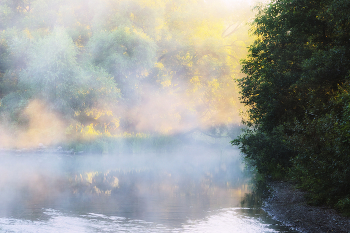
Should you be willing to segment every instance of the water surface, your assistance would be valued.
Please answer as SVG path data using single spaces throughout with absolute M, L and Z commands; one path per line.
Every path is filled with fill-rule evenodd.
M 196 149 L 174 154 L 139 154 L 107 156 L 68 155 L 60 154 L 22 154 L 2 155 L 0 186 L 0 231 L 5 232 L 294 232 L 268 217 L 259 206 L 242 206 L 242 200 L 250 190 L 248 183 L 249 177 L 245 174 L 238 151 L 231 149 L 215 151 L 206 148 L 201 150 Z

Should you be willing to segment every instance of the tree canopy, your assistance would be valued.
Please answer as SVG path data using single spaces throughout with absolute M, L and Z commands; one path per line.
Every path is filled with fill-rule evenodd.
M 350 23 L 349 19 L 350 5 L 349 1 L 322 0 L 318 1 L 290 0 L 277 0 L 265 5 L 258 6 L 258 13 L 252 25 L 252 29 L 257 38 L 250 47 L 248 56 L 243 62 L 243 72 L 247 75 L 239 80 L 239 84 L 241 91 L 241 100 L 248 108 L 248 118 L 246 123 L 249 128 L 233 144 L 239 145 L 248 159 L 261 173 L 273 179 L 288 177 L 298 181 L 301 186 L 311 192 L 312 201 L 333 204 L 340 208 L 350 209 L 350 188 L 348 181 L 350 177 L 349 162 L 349 97 L 350 45 L 349 37 Z
M 24 111 L 31 106 L 44 106 L 45 112 L 55 115 L 66 129 L 66 134 L 75 137 L 86 134 L 96 135 L 103 134 L 115 135 L 125 132 L 156 132 L 171 134 L 196 128 L 204 129 L 239 123 L 238 111 L 239 107 L 237 86 L 233 80 L 239 77 L 240 66 L 239 61 L 246 53 L 246 48 L 250 41 L 244 22 L 248 20 L 251 12 L 249 8 L 227 8 L 225 2 L 196 0 L 192 1 L 173 0 L 159 1 L 137 0 L 15 0 L 5 0 L 0 2 L 0 105 L 1 127 L 16 135 L 32 127 L 30 116 Z

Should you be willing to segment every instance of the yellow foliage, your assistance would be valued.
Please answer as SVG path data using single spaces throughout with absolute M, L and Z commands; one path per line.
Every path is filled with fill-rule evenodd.
M 83 128 L 83 135 L 86 136 L 96 136 L 101 135 L 101 133 L 94 129 L 94 127 L 92 123 L 91 124 Z
M 33 37 L 30 32 L 29 29 L 24 29 L 23 31 L 26 36 L 30 39 L 33 39 Z
M 93 179 L 97 174 L 98 176 L 98 172 L 86 172 L 84 175 L 86 182 L 90 183 L 91 185 L 93 181 Z
M 160 62 L 156 62 L 155 65 L 156 68 L 160 69 L 164 69 L 164 64 L 163 64 Z
M 115 128 L 118 128 L 120 125 L 120 119 L 118 118 L 113 118 L 112 123 L 113 123 Z
M 213 80 L 208 82 L 208 86 L 212 88 L 212 92 L 213 92 L 219 89 L 220 85 L 217 79 L 213 79 Z
M 131 34 L 130 29 L 129 27 L 125 27 L 124 30 L 127 34 Z
M 161 83 L 163 87 L 167 87 L 171 86 L 171 80 L 164 80 L 166 81 L 162 81 Z
M 195 92 L 200 88 L 201 84 L 199 76 L 193 76 L 190 81 L 190 83 L 194 84 L 193 85 L 193 89 L 190 91 L 194 93 Z
M 113 116 L 113 112 L 110 110 L 103 110 L 95 108 L 93 108 L 85 110 L 85 114 L 88 116 L 92 116 L 93 118 L 97 120 L 98 119 L 102 116 Z M 80 114 L 80 113 L 75 112 L 76 116 Z
M 158 47 L 155 55 L 149 55 L 145 49 L 145 57 L 140 56 L 143 61 L 149 59 L 153 67 L 141 68 L 137 72 L 132 70 L 123 76 L 136 94 L 141 101 L 132 106 L 124 106 L 120 107 L 102 99 L 93 107 L 74 112 L 74 122 L 68 127 L 66 133 L 79 133 L 86 138 L 103 134 L 108 136 L 121 137 L 141 137 L 145 135 L 136 135 L 131 132 L 122 134 L 123 130 L 117 131 L 124 119 L 131 114 L 135 120 L 135 132 L 155 130 L 166 133 L 174 132 L 185 127 L 182 122 L 188 116 L 198 119 L 200 127 L 217 124 L 232 123 L 226 121 L 235 121 L 239 106 L 236 84 L 232 81 L 240 71 L 239 60 L 245 56 L 246 46 L 250 43 L 247 31 L 244 27 L 236 29 L 236 25 L 243 25 L 242 20 L 238 16 L 244 14 L 235 9 L 228 14 L 217 1 L 183 0 L 179 1 L 169 0 L 93 0 L 85 4 L 97 8 L 90 9 L 92 21 L 84 21 L 78 12 L 85 9 L 84 0 L 69 4 L 58 13 L 59 22 L 63 25 L 69 21 L 73 26 L 67 28 L 74 37 L 74 42 L 80 51 L 88 51 L 88 47 L 84 48 L 92 37 L 93 32 L 103 26 L 101 30 L 110 31 L 118 28 L 128 34 L 137 35 L 138 39 L 152 42 Z M 92 88 L 82 88 L 76 93 L 84 98 L 95 92 L 100 93 L 113 93 L 117 91 L 106 85 Z M 29 136 L 46 135 L 48 130 L 43 134 L 45 128 L 41 126 L 28 131 Z M 40 33 L 45 35 L 50 33 L 50 29 L 42 28 L 33 33 L 27 29 L 22 32 L 30 39 L 41 30 L 45 31 Z M 124 59 L 132 59 L 130 48 L 129 55 L 121 58 L 117 68 L 128 65 Z M 147 89 L 151 79 L 155 80 L 160 85 Z M 122 3 L 129 7 L 126 12 L 120 12 Z M 130 41 L 132 48 L 139 48 L 138 42 Z M 118 22 L 117 17 L 124 17 L 126 24 Z M 156 92 L 160 94 L 153 99 L 148 96 Z M 137 106 L 145 100 L 147 106 Z M 52 123 L 49 128 L 54 130 L 56 123 Z M 110 79 L 122 80 L 118 76 Z M 123 88 L 123 82 L 117 84 Z M 122 112 L 127 112 L 126 116 L 122 116 Z M 119 48 L 121 54 L 125 50 Z M 65 18 L 68 14 L 73 17 Z M 46 121 L 46 116 L 41 118 Z M 129 104 L 126 100 L 125 105 Z
M 117 177 L 113 176 L 113 179 L 111 183 L 109 184 L 114 188 L 118 188 L 119 186 L 119 179 Z

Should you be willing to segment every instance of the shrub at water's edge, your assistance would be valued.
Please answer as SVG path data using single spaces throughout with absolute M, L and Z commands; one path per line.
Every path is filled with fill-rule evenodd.
M 350 148 L 349 119 L 350 99 L 349 95 L 350 47 L 348 36 L 350 25 L 348 14 L 350 3 L 344 0 L 300 1 L 281 0 L 257 7 L 258 13 L 252 25 L 252 30 L 256 37 L 255 41 L 250 47 L 250 52 L 247 58 L 242 62 L 243 66 L 242 70 L 247 76 L 238 80 L 241 91 L 241 100 L 248 108 L 248 118 L 245 123 L 248 127 L 232 144 L 238 146 L 245 156 L 247 162 L 266 180 L 291 180 L 297 183 L 298 187 L 308 191 L 308 196 L 310 204 L 324 204 L 331 205 L 345 213 L 349 213 L 350 209 L 349 201 L 350 191 L 350 170 L 348 165 L 350 161 Z

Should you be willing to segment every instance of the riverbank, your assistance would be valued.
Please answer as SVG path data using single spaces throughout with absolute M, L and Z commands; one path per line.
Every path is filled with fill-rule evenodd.
M 291 227 L 296 230 L 307 233 L 311 232 L 326 233 L 330 232 L 345 233 L 350 233 L 350 218 L 343 217 L 335 210 L 325 206 L 317 207 L 308 205 L 304 196 L 306 194 L 300 190 L 294 188 L 293 185 L 287 182 L 274 182 L 269 184 L 272 191 L 270 197 L 265 200 L 263 204 L 263 208 L 270 216 L 286 225 Z

